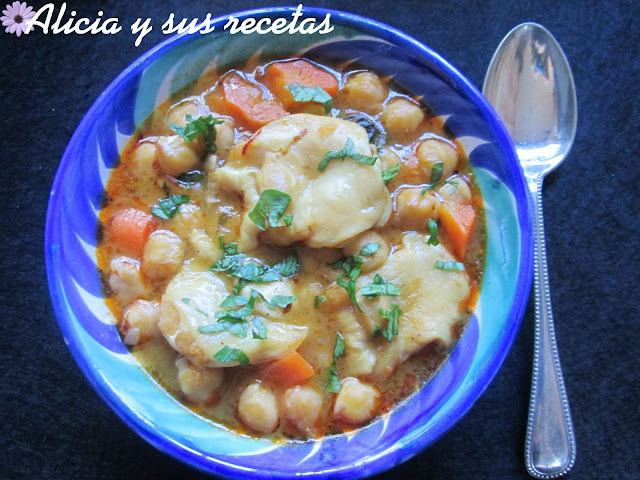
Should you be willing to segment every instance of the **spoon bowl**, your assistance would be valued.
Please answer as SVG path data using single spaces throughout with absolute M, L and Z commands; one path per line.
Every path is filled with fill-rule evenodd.
M 514 28 L 502 41 L 492 59 L 484 83 L 483 92 L 501 117 L 512 137 L 533 200 L 535 247 L 534 252 L 535 338 L 531 396 L 525 450 L 525 460 L 528 471 L 534 477 L 544 479 L 558 477 L 568 472 L 575 462 L 576 446 L 571 417 L 555 337 L 547 267 L 542 202 L 542 184 L 544 176 L 555 168 L 566 158 L 575 137 L 577 122 L 576 93 L 570 66 L 561 48 L 553 36 L 543 27 L 534 23 L 525 23 Z
M 532 175 L 549 173 L 564 160 L 574 141 L 577 123 L 577 113 L 575 87 L 571 69 L 564 53 L 554 37 L 543 27 L 534 23 L 525 23 L 514 28 L 503 40 L 493 56 L 484 81 L 483 92 L 499 114 L 512 137 L 517 152 L 526 174 Z

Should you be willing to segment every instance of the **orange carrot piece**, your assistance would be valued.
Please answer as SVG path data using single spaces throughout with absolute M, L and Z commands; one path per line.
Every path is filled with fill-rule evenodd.
M 444 230 L 452 245 L 456 254 L 461 259 L 464 257 L 468 248 L 476 217 L 476 213 L 471 205 L 466 205 L 447 202 L 443 202 L 440 207 L 440 220 Z
M 224 98 L 224 103 L 227 113 L 244 121 L 249 128 L 253 129 L 257 129 L 275 120 L 288 114 L 278 100 L 263 99 L 263 92 L 259 86 L 246 80 L 236 73 L 231 73 L 225 77 L 222 83 Z
M 106 226 L 107 235 L 122 253 L 130 254 L 138 258 L 142 256 L 146 242 L 151 233 L 157 229 L 158 223 L 152 216 L 134 208 L 129 208 L 118 212 L 108 219 Z
M 302 384 L 305 381 L 313 376 L 315 372 L 312 366 L 296 351 L 295 351 L 277 360 L 263 368 L 260 376 L 264 379 L 285 387 L 289 387 Z
M 265 70 L 263 80 L 269 89 L 282 103 L 285 108 L 297 110 L 305 105 L 294 100 L 292 94 L 285 87 L 289 85 L 296 84 L 307 87 L 313 87 L 318 86 L 325 90 L 331 97 L 335 98 L 338 90 L 338 83 L 336 78 L 330 73 L 305 60 L 301 60 L 278 62 L 270 64 Z

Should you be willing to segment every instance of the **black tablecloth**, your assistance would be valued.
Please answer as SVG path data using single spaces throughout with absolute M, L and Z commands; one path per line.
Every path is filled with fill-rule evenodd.
M 449 0 L 403 1 L 362 0 L 349 2 L 319 1 L 304 4 L 345 10 L 375 18 L 407 32 L 440 53 L 480 88 L 494 49 L 513 26 L 526 20 L 541 23 L 554 33 L 570 60 L 577 86 L 579 122 L 575 144 L 565 164 L 546 179 L 544 194 L 548 254 L 557 333 L 578 443 L 578 458 L 570 479 L 640 478 L 640 407 L 640 370 L 638 366 L 639 278 L 638 271 L 639 201 L 638 148 L 640 84 L 640 3 L 633 1 L 478 0 L 453 2 Z M 0 292 L 0 477 L 14 479 L 209 478 L 156 450 L 130 430 L 97 396 L 76 366 L 60 334 L 49 299 L 43 256 L 44 219 L 50 187 L 64 148 L 84 114 L 106 86 L 138 56 L 165 38 L 156 26 L 137 49 L 128 30 L 115 35 L 43 35 L 41 31 L 20 38 L 0 31 L 1 101 L 0 261 L 2 280 Z M 527 478 L 522 458 L 528 400 L 533 338 L 533 309 L 530 303 L 514 346 L 498 375 L 470 412 L 432 447 L 379 478 L 415 478 L 496 479 Z M 157 27 L 173 12 L 178 18 L 226 15 L 234 11 L 276 4 L 272 2 L 233 1 L 69 1 L 66 8 L 94 19 L 99 9 L 129 27 L 137 17 L 151 17 Z

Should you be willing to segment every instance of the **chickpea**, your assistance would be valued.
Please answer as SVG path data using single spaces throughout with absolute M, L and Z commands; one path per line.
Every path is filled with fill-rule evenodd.
M 458 155 L 455 147 L 446 141 L 431 138 L 422 141 L 419 145 L 416 151 L 416 156 L 421 167 L 427 174 L 427 182 L 433 182 L 431 175 L 433 165 L 438 162 L 442 162 L 443 165 L 441 177 L 442 180 L 446 179 L 453 174 L 457 167 L 458 159 Z
M 219 244 L 213 241 L 206 232 L 204 229 L 195 229 L 190 232 L 188 237 L 191 245 L 195 251 L 197 257 L 207 261 L 210 263 L 214 263 L 222 258 L 222 251 L 219 246 Z
M 374 414 L 377 401 L 379 394 L 375 388 L 352 377 L 348 377 L 342 381 L 340 392 L 337 395 L 334 407 L 334 416 L 346 422 L 357 425 L 362 424 L 372 418 Z
M 364 261 L 361 268 L 362 273 L 367 273 L 377 269 L 383 265 L 387 259 L 390 253 L 390 247 L 384 238 L 377 232 L 370 230 L 360 234 L 344 243 L 342 248 L 345 256 L 357 255 L 362 257 Z M 359 252 L 368 244 L 379 244 L 378 250 L 371 255 L 363 255 Z
M 108 280 L 109 285 L 119 299 L 129 304 L 132 300 L 145 294 L 146 290 L 143 278 L 140 272 L 140 264 L 138 260 L 123 256 L 117 256 L 111 260 L 109 269 L 110 273 Z
M 279 421 L 279 414 L 275 396 L 268 390 L 259 383 L 253 383 L 246 387 L 239 399 L 238 409 L 238 413 L 243 423 L 255 431 L 262 433 L 271 433 L 277 428 Z
M 186 357 L 181 357 L 176 360 L 175 364 L 178 370 L 178 381 L 180 389 L 188 399 L 194 402 L 204 402 L 209 399 L 217 388 L 223 383 L 224 377 L 224 373 L 222 368 L 217 368 L 197 367 L 189 362 Z
M 389 133 L 394 137 L 401 137 L 408 134 L 414 133 L 425 118 L 425 114 L 420 106 L 405 98 L 399 97 L 389 102 L 385 107 L 381 116 L 381 121 Z
M 443 201 L 447 201 L 462 204 L 471 204 L 471 190 L 466 180 L 460 175 L 450 177 L 447 181 L 447 183 L 438 189 L 438 194 L 442 197 Z
M 203 229 L 203 215 L 201 210 L 195 203 L 187 203 L 179 206 L 179 211 L 170 221 L 171 229 L 182 238 L 188 239 L 190 232 L 197 229 Z
M 187 123 L 186 117 L 189 115 L 194 119 L 198 117 L 202 108 L 195 100 L 184 100 L 172 106 L 166 113 L 165 118 L 167 125 L 173 124 L 185 127 Z
M 215 142 L 216 148 L 216 154 L 219 158 L 226 159 L 235 143 L 234 120 L 230 118 L 219 118 L 225 122 L 215 126 L 216 134 L 216 138 Z M 216 117 L 215 113 L 213 117 Z
M 399 156 L 392 150 L 388 148 L 384 148 L 379 155 L 379 159 L 381 163 L 381 169 L 386 170 L 400 163 L 401 161 Z
M 124 336 L 124 343 L 128 345 L 134 345 L 145 342 L 154 338 L 160 334 L 158 326 L 160 311 L 160 306 L 158 302 L 151 302 L 143 300 L 137 300 L 132 303 L 124 310 L 119 327 Z
M 180 173 L 192 170 L 198 165 L 202 152 L 202 145 L 197 142 L 190 143 L 178 135 L 166 136 L 159 137 L 156 143 L 158 150 L 158 163 L 163 172 L 171 176 L 177 177 Z
M 382 110 L 382 105 L 387 96 L 388 92 L 386 87 L 377 75 L 369 72 L 361 72 L 349 76 L 344 86 L 340 92 L 340 100 L 346 107 L 365 112 L 374 115 L 378 113 Z
M 428 191 L 421 195 L 422 187 L 417 188 L 411 188 L 403 189 L 396 195 L 396 207 L 392 217 L 392 222 L 394 226 L 407 230 L 413 229 L 422 230 L 426 229 L 428 224 L 428 219 L 438 219 L 438 208 L 440 201 L 433 193 Z
M 158 151 L 155 144 L 148 142 L 141 142 L 136 148 L 133 154 L 133 164 L 134 162 L 133 170 L 138 178 L 140 179 L 153 181 L 158 173 L 154 165 L 158 157 Z
M 315 436 L 315 425 L 320 415 L 322 406 L 322 395 L 310 386 L 296 386 L 285 391 L 283 398 L 286 419 L 297 428 L 296 429 L 310 437 Z
M 348 294 L 344 288 L 334 283 L 327 288 L 325 293 L 325 297 L 327 301 L 326 305 L 323 309 L 336 311 L 346 308 L 350 305 L 350 300 Z
M 182 241 L 179 236 L 172 232 L 167 230 L 157 230 L 151 234 L 145 246 L 142 261 L 142 268 L 146 276 L 153 278 L 167 278 L 175 274 L 180 269 L 184 256 L 184 246 Z

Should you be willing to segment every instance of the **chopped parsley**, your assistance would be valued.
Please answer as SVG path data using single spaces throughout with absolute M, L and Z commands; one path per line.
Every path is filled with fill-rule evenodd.
M 217 147 L 215 143 L 216 137 L 216 131 L 215 126 L 225 123 L 224 121 L 219 119 L 215 119 L 211 114 L 206 117 L 199 117 L 195 119 L 190 115 L 186 115 L 186 123 L 185 128 L 175 124 L 169 124 L 169 127 L 181 136 L 181 137 L 189 142 L 192 142 L 199 137 L 202 136 L 206 147 L 205 154 L 212 153 L 216 153 Z
M 300 267 L 297 256 L 293 253 L 272 267 L 268 265 L 259 265 L 253 261 L 248 261 L 245 254 L 237 252 L 237 244 L 233 242 L 225 245 L 223 237 L 220 237 L 220 242 L 224 253 L 224 257 L 213 264 L 209 270 L 220 272 L 227 272 L 228 276 L 240 279 L 234 287 L 234 294 L 237 295 L 247 283 L 267 283 L 276 281 L 293 276 L 299 271 Z
M 254 305 L 257 297 L 261 298 L 270 308 L 280 307 L 284 308 L 295 302 L 297 296 L 292 296 L 274 295 L 271 301 L 269 301 L 259 292 L 252 290 L 251 297 L 239 296 L 241 295 L 228 296 L 220 305 L 221 308 L 232 308 L 238 306 L 243 306 Z
M 280 262 L 271 267 L 282 276 L 286 278 L 297 274 L 300 269 L 300 265 L 298 259 L 296 255 L 292 253 Z
M 448 193 L 451 195 L 453 195 L 456 191 L 460 182 L 455 180 L 453 181 L 446 181 L 445 184 L 452 185 L 452 188 L 448 190 L 450 191 Z
M 260 293 L 260 297 L 271 309 L 278 307 L 285 308 L 294 303 L 296 299 L 296 296 L 292 296 L 274 295 L 270 302 Z
M 246 256 L 244 253 L 238 253 L 237 248 L 237 242 L 231 242 L 228 244 L 224 244 L 224 237 L 219 237 L 220 246 L 224 253 L 223 258 L 214 263 L 210 268 L 210 270 L 219 272 L 232 271 L 245 262 Z
M 327 299 L 325 297 L 321 296 L 315 296 L 314 301 L 314 308 L 317 309 L 321 303 L 326 303 L 327 301 Z
M 171 194 L 165 182 L 163 186 L 166 196 L 158 200 L 158 205 L 151 207 L 151 214 L 164 220 L 168 220 L 174 217 L 179 210 L 179 205 L 189 202 L 189 196 L 185 195 Z
M 232 308 L 238 306 L 243 306 L 249 304 L 249 297 L 246 297 L 237 295 L 235 296 L 228 296 L 219 306 L 222 308 Z
M 436 188 L 437 184 L 441 179 L 443 171 L 443 162 L 435 162 L 432 167 L 431 172 L 431 182 L 429 186 L 424 187 L 420 193 L 420 195 L 424 195 L 428 190 L 432 190 Z
M 325 109 L 325 114 L 330 114 L 334 103 L 331 95 L 319 86 L 310 87 L 306 86 L 302 86 L 296 83 L 285 86 L 285 88 L 291 93 L 294 100 L 298 102 L 315 102 L 323 104 Z
M 288 194 L 274 189 L 270 189 L 262 192 L 259 200 L 253 210 L 249 213 L 249 217 L 261 230 L 265 231 L 267 220 L 270 227 L 277 227 L 279 221 L 283 216 L 292 199 Z M 283 219 L 285 223 L 289 222 L 287 226 L 290 226 L 293 217 L 289 215 L 287 220 Z
M 329 151 L 320 162 L 318 166 L 318 171 L 322 172 L 326 168 L 330 161 L 336 159 L 343 160 L 346 158 L 350 158 L 359 163 L 368 165 L 372 165 L 376 162 L 377 158 L 361 154 L 354 150 L 354 142 L 348 137 L 345 147 L 343 149 L 336 151 Z
M 241 349 L 232 348 L 226 345 L 221 349 L 214 355 L 214 359 L 223 364 L 235 362 L 237 361 L 240 365 L 244 367 L 249 364 L 249 359 L 245 353 Z
M 206 317 L 209 317 L 209 314 L 195 307 L 193 307 L 196 311 Z M 182 302 L 189 306 L 190 303 L 190 298 L 182 298 Z
M 391 296 L 399 296 L 401 292 L 399 288 L 392 284 L 386 281 L 378 274 L 376 274 L 373 281 L 370 285 L 366 286 L 361 289 L 361 294 L 366 297 L 371 298 L 378 296 L 386 295 Z
M 327 380 L 327 384 L 326 391 L 333 393 L 339 393 L 341 387 L 341 383 L 337 373 L 337 366 L 336 366 L 338 358 L 344 354 L 346 349 L 343 337 L 338 332 L 334 349 L 333 361 L 331 365 L 328 370 Z
M 443 171 L 443 166 L 444 166 L 443 162 L 440 161 L 433 164 L 431 171 L 431 184 L 436 184 L 441 179 Z
M 380 307 L 379 312 L 380 317 L 387 320 L 387 326 L 386 330 L 382 330 L 379 326 L 376 326 L 372 335 L 373 337 L 384 336 L 390 343 L 393 337 L 398 335 L 399 329 L 399 318 L 403 313 L 397 304 L 393 304 L 386 312 Z
M 383 171 L 382 172 L 382 178 L 385 184 L 385 185 L 389 184 L 398 173 L 399 171 L 400 165 L 399 163 Z
M 360 312 L 363 312 L 357 301 L 356 294 L 356 280 L 359 276 L 361 272 L 361 267 L 363 262 L 363 258 L 359 256 L 348 256 L 350 257 L 340 259 L 328 265 L 335 270 L 341 269 L 345 272 L 340 275 L 336 281 L 337 284 L 346 290 L 353 305 L 355 305 Z
M 428 224 L 430 234 L 430 238 L 425 242 L 428 245 L 436 246 L 440 243 L 438 235 L 438 229 L 437 222 L 433 219 L 429 219 Z
M 368 256 L 372 255 L 378 251 L 381 245 L 378 243 L 367 243 L 367 244 L 363 246 L 359 253 L 360 255 L 364 256 Z
M 260 317 L 255 316 L 252 320 L 252 334 L 254 339 L 267 339 L 267 330 Z
M 189 184 L 200 183 L 204 178 L 203 174 L 199 171 L 195 170 L 190 172 L 182 172 L 175 178 L 181 182 Z
M 441 270 L 447 270 L 464 271 L 465 269 L 464 264 L 460 262 L 454 261 L 448 261 L 444 262 L 440 260 L 436 260 L 435 265 L 434 263 L 435 268 L 437 268 Z
M 267 338 L 267 330 L 260 317 L 255 317 L 249 322 L 246 317 L 252 315 L 255 303 L 259 297 L 271 308 L 281 307 L 286 308 L 296 300 L 296 296 L 288 296 L 276 295 L 269 301 L 260 293 L 253 289 L 249 297 L 237 295 L 229 296 L 220 304 L 220 308 L 231 309 L 229 310 L 216 312 L 215 316 L 219 321 L 214 324 L 198 327 L 198 333 L 209 334 L 225 331 L 229 331 L 239 337 L 246 338 L 249 326 L 250 327 L 254 338 L 264 339 Z M 233 311 L 234 307 L 243 307 Z

